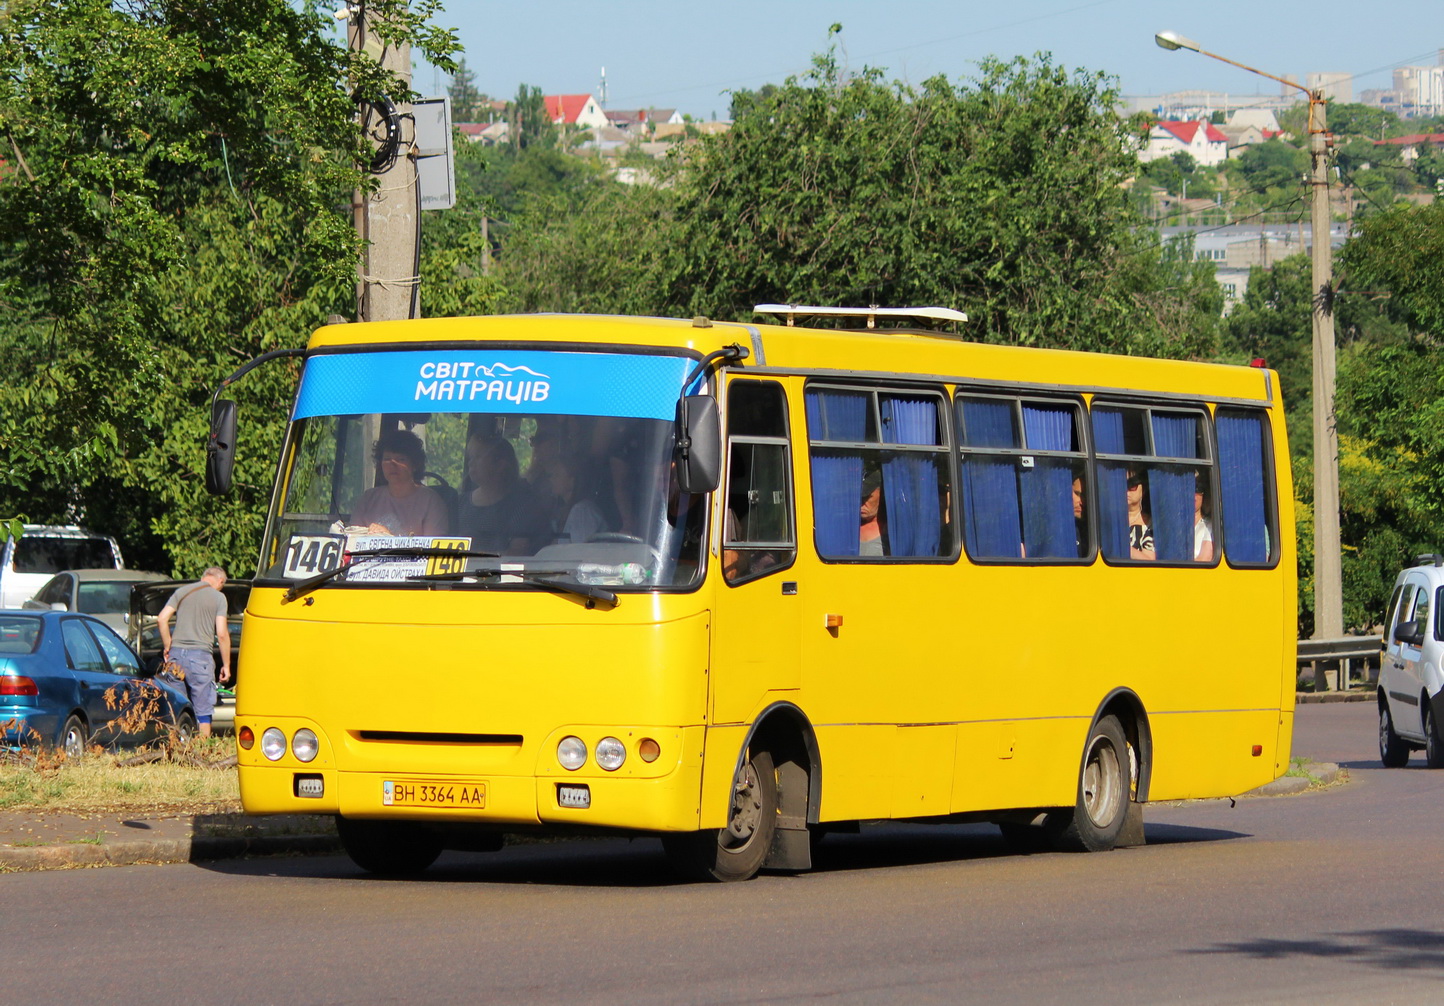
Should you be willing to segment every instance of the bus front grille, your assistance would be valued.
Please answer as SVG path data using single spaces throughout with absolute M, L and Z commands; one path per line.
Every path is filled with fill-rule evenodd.
M 522 735 L 506 734 L 422 732 L 412 731 L 378 730 L 362 730 L 357 732 L 357 736 L 364 741 L 398 742 L 428 744 L 495 746 L 520 747 L 524 741 Z

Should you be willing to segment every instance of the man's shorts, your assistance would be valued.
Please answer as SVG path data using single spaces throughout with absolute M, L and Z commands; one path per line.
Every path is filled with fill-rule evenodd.
M 185 675 L 184 683 L 198 721 L 207 722 L 214 712 L 217 694 L 214 659 L 210 650 L 171 648 L 170 660 L 179 665 Z

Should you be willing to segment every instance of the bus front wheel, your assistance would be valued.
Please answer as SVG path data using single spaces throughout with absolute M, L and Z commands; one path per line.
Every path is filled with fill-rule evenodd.
M 1056 848 L 1068 851 L 1109 851 L 1117 844 L 1126 821 L 1131 787 L 1131 772 L 1127 741 L 1120 723 L 1114 715 L 1100 718 L 1092 729 L 1086 745 L 1076 804 L 1072 811 L 1061 811 L 1050 814 L 1046 824 Z
M 436 837 L 417 825 L 407 822 L 356 820 L 338 816 L 336 820 L 338 834 L 344 849 L 355 864 L 368 872 L 385 875 L 400 875 L 417 874 L 427 869 L 440 856 L 441 846 Z
M 663 846 L 674 868 L 689 879 L 728 881 L 748 880 L 762 867 L 770 849 L 776 825 L 778 800 L 776 772 L 770 752 L 760 751 L 751 755 L 734 780 L 727 827 L 664 837 Z

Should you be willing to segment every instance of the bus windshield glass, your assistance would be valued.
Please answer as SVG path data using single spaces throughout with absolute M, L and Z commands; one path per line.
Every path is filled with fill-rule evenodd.
M 347 565 L 348 569 L 323 580 L 327 586 L 428 586 L 443 578 L 464 587 L 535 590 L 549 583 L 605 586 L 612 590 L 691 587 L 700 575 L 704 498 L 679 494 L 673 465 L 675 405 L 692 360 L 681 356 L 479 349 L 388 350 L 319 354 L 307 361 L 293 418 L 288 461 L 268 526 L 265 578 L 304 582 Z

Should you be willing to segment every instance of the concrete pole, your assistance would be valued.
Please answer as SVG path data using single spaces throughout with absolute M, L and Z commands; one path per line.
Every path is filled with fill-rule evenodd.
M 1332 286 L 1331 210 L 1330 206 L 1325 102 L 1321 89 L 1310 92 L 1310 151 L 1312 167 L 1312 277 L 1313 299 L 1312 322 L 1314 474 L 1314 606 L 1316 639 L 1337 638 L 1343 635 L 1338 463 L 1338 440 L 1335 407 L 1335 339 Z
M 419 280 L 416 266 L 419 214 L 417 195 L 417 171 L 414 158 L 409 155 L 414 135 L 410 104 L 396 104 L 401 134 L 398 157 L 376 174 L 377 188 L 373 194 L 356 193 L 354 203 L 356 232 L 365 244 L 358 269 L 357 314 L 359 321 L 403 320 L 412 317 L 413 295 Z M 348 45 L 354 50 L 366 52 L 403 80 L 409 89 L 411 75 L 409 45 L 384 44 L 370 29 L 368 12 L 364 4 L 348 28 Z M 380 109 L 365 104 L 361 108 L 361 127 L 374 139 L 386 136 L 386 121 Z

